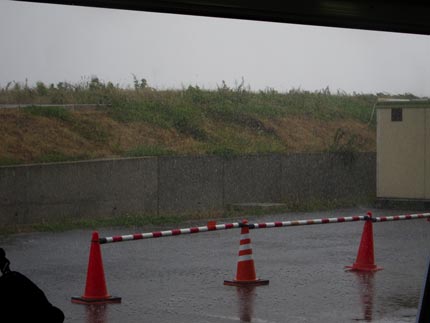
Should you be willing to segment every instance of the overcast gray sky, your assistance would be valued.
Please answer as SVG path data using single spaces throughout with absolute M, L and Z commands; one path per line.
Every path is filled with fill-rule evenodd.
M 105 81 L 111 81 L 125 86 L 132 83 L 134 74 L 139 78 L 146 78 L 151 86 L 159 88 L 179 88 L 190 85 L 198 85 L 205 88 L 214 88 L 224 80 L 232 86 L 242 80 L 254 90 L 270 87 L 284 92 L 294 87 L 313 91 L 329 86 L 331 90 L 353 91 L 366 93 L 387 92 L 394 94 L 408 92 L 423 96 L 430 96 L 430 40 L 428 36 L 285 24 L 116 10 L 15 2 L 0 0 L 0 86 L 5 86 L 8 81 L 23 81 L 27 78 L 30 84 L 40 80 L 47 83 L 63 81 L 76 82 L 94 75 Z

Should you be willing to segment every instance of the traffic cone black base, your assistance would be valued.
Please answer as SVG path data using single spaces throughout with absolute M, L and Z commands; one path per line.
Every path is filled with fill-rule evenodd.
M 121 297 L 110 296 L 106 298 L 100 299 L 88 299 L 82 296 L 83 297 L 73 297 L 71 298 L 71 302 L 77 304 L 97 304 L 116 303 L 121 303 Z
M 230 280 L 226 280 L 224 281 L 224 285 L 231 286 L 236 286 L 240 287 L 243 286 L 258 286 L 267 285 L 269 284 L 269 280 L 257 279 L 258 280 L 250 281 L 244 281 Z

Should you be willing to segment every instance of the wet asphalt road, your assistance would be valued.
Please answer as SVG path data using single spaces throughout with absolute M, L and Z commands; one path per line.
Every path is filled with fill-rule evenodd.
M 12 263 L 11 268 L 26 275 L 44 290 L 50 301 L 64 311 L 67 322 L 105 323 L 164 322 L 357 322 L 414 322 L 430 249 L 430 223 L 425 220 L 374 223 L 375 263 L 385 269 L 372 275 L 363 275 L 344 271 L 344 266 L 352 264 L 355 260 L 364 222 L 360 222 L 251 230 L 251 237 L 257 276 L 270 280 L 270 284 L 252 289 L 244 289 L 223 285 L 224 279 L 234 279 L 241 230 L 229 230 L 101 245 L 108 291 L 113 295 L 122 297 L 122 303 L 100 306 L 71 304 L 70 297 L 82 295 L 84 291 L 91 235 L 91 230 L 78 230 L 60 233 L 43 233 L 21 234 L 0 238 L 0 242 Z M 250 222 L 260 222 L 358 215 L 365 215 L 367 208 L 310 213 L 300 213 L 267 217 L 249 218 Z M 130 229 L 99 229 L 100 237 L 114 235 L 153 231 L 159 227 Z M 404 214 L 408 212 L 373 210 L 374 216 Z

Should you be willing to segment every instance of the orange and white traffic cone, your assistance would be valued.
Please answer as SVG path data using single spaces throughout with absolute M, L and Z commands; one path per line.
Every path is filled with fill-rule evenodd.
M 252 286 L 267 285 L 269 284 L 269 280 L 256 279 L 256 273 L 252 253 L 251 240 L 249 236 L 249 227 L 247 226 L 248 220 L 242 220 L 241 236 L 239 252 L 239 258 L 237 264 L 237 271 L 236 276 L 234 280 L 225 280 L 223 285 L 236 286 Z
M 373 230 L 372 213 L 368 212 L 369 219 L 365 222 L 363 230 L 360 244 L 356 260 L 352 266 L 346 266 L 347 269 L 353 271 L 369 271 L 371 272 L 381 270 L 384 268 L 377 267 L 375 263 L 374 255 Z
M 121 303 L 121 297 L 113 297 L 109 295 L 107 291 L 104 272 L 100 245 L 98 232 L 93 232 L 92 237 L 90 252 L 87 275 L 85 291 L 84 295 L 80 297 L 72 297 L 71 301 L 74 303 L 83 304 L 92 304 L 115 303 Z

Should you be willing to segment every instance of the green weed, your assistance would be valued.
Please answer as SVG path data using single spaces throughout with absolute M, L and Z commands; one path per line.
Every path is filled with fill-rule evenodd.
M 57 162 L 74 161 L 78 160 L 89 159 L 89 156 L 85 155 L 76 155 L 78 156 L 73 155 L 69 155 L 65 154 L 60 151 L 56 151 L 54 150 L 41 155 L 35 159 L 36 164 L 37 163 L 52 163 Z
M 70 120 L 71 126 L 72 131 L 84 138 L 91 141 L 99 143 L 106 143 L 111 136 L 111 134 L 98 123 L 92 120 L 76 119 L 77 118 Z
M 172 151 L 162 146 L 158 145 L 141 145 L 134 148 L 123 153 L 124 156 L 129 157 L 133 157 L 152 156 L 161 156 L 172 155 Z
M 176 215 L 162 214 L 164 215 L 146 214 L 127 214 L 115 216 L 87 218 L 69 218 L 58 220 L 44 220 L 39 223 L 24 225 L 5 226 L 0 228 L 0 235 L 12 234 L 22 232 L 60 232 L 77 229 L 97 229 L 111 227 L 131 227 L 156 226 L 160 227 L 173 226 L 177 226 L 188 221 L 203 221 L 216 216 L 216 218 L 224 218 L 223 214 L 212 212 L 203 212 L 201 213 L 195 213 Z
M 338 128 L 335 133 L 334 138 L 333 136 L 333 141 L 328 148 L 327 151 L 338 155 L 343 161 L 345 165 L 349 165 L 355 160 L 357 155 L 359 152 L 361 147 L 365 146 L 365 141 L 361 136 L 357 134 L 353 134 L 349 133 L 346 129 Z
M 0 157 L 0 166 L 3 166 L 16 165 L 21 163 L 22 162 L 14 158 L 4 157 Z
M 353 198 L 347 199 L 348 198 L 339 199 L 317 198 L 310 198 L 302 199 L 298 198 L 294 199 L 287 199 L 283 201 L 286 204 L 285 209 L 289 212 L 307 212 L 322 211 L 338 209 L 338 208 L 353 207 L 364 205 L 368 206 L 373 205 L 374 201 L 373 195 L 368 197 L 364 196 Z
M 220 156 L 221 157 L 229 159 L 239 155 L 239 152 L 236 150 L 232 148 L 226 146 L 218 145 L 214 145 L 207 149 L 207 153 L 210 155 Z
M 32 106 L 23 108 L 24 112 L 30 114 L 34 116 L 52 118 L 60 120 L 64 122 L 70 126 L 72 131 L 76 133 L 84 138 L 92 141 L 104 143 L 108 140 L 110 136 L 108 132 L 100 126 L 100 124 L 94 121 L 86 119 L 79 118 L 79 119 L 74 116 L 71 111 L 63 107 L 47 106 Z
M 128 214 L 105 217 L 83 218 L 64 218 L 60 220 L 47 220 L 34 224 L 6 226 L 0 227 L 0 235 L 6 235 L 24 232 L 59 232 L 76 229 L 91 229 L 96 230 L 101 228 L 124 227 L 134 228 L 147 226 L 168 227 L 189 226 L 190 222 L 194 225 L 202 225 L 209 220 L 214 220 L 239 219 L 251 217 L 273 215 L 281 213 L 304 212 L 332 210 L 337 208 L 358 206 L 362 205 L 371 206 L 373 203 L 373 198 L 360 197 L 362 198 L 340 200 L 336 199 L 331 200 L 327 199 L 305 199 L 307 200 L 293 199 L 287 200 L 282 204 L 269 207 L 249 207 L 243 208 L 239 207 L 229 206 L 223 211 L 213 211 L 183 214 Z
M 35 116 L 39 116 L 44 117 L 57 119 L 63 121 L 70 121 L 74 118 L 73 117 L 70 111 L 63 107 L 47 106 L 28 106 L 30 107 L 26 107 L 22 108 L 24 112 Z

